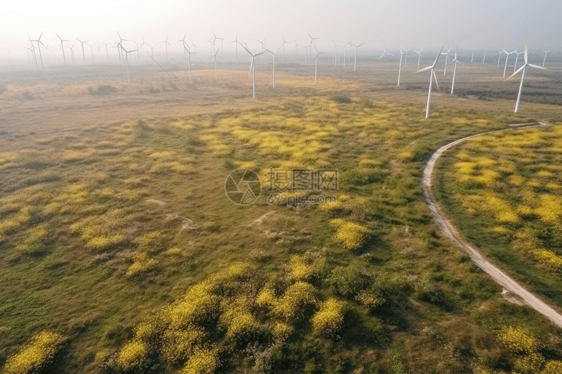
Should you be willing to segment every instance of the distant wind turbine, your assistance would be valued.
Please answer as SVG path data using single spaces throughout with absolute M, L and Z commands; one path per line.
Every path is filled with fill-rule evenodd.
M 265 51 L 272 54 L 273 58 L 273 62 L 272 60 L 273 66 L 272 72 L 273 78 L 273 88 L 275 88 L 275 60 L 276 54 L 280 51 L 283 46 L 283 43 L 278 49 L 276 52 L 274 52 L 270 50 L 266 49 Z
M 349 43 L 354 47 L 355 47 L 355 51 L 354 66 L 354 73 L 356 70 L 357 52 L 357 50 L 360 46 L 364 44 L 365 43 L 362 43 L 358 45 L 356 45 L 352 42 Z
M 63 58 L 65 65 L 67 65 L 66 60 L 64 49 L 64 42 L 68 42 L 70 40 L 64 40 L 56 33 L 57 36 L 60 40 L 60 49 L 61 49 L 63 54 Z
M 130 78 L 128 66 L 128 54 L 134 52 L 136 52 L 136 50 L 132 50 L 128 51 L 123 47 L 121 46 L 122 49 L 125 54 L 125 62 L 126 64 L 127 78 L 130 83 Z
M 441 53 L 445 55 L 444 75 L 446 75 L 448 62 L 448 55 L 450 52 L 452 48 L 451 46 L 448 51 L 443 53 Z
M 421 55 L 422 50 L 423 52 L 423 47 L 418 51 L 414 49 L 415 52 L 418 53 L 418 61 L 417 70 L 419 70 Z
M 383 53 L 380 57 L 379 60 L 381 60 L 384 56 L 389 55 L 387 56 L 392 56 L 392 54 L 386 52 L 386 49 L 384 43 L 383 46 Z
M 398 79 L 397 86 L 400 86 L 401 71 L 402 63 L 404 52 L 399 46 L 398 46 L 400 53 L 399 69 L 398 74 Z
M 484 65 L 485 63 L 486 54 L 487 50 L 485 49 L 483 49 L 484 51 L 482 64 Z
M 433 64 L 432 65 L 422 69 L 417 72 L 424 72 L 422 71 L 430 70 L 431 72 L 429 88 L 427 105 L 426 110 L 426 118 L 429 118 L 430 114 L 431 96 L 433 79 L 434 79 L 438 89 L 440 89 L 439 88 L 436 76 L 435 69 L 437 63 L 442 53 L 443 47 L 442 47 Z
M 37 48 L 39 52 L 39 55 L 42 69 L 44 69 L 43 60 L 42 61 L 41 45 L 42 45 L 46 48 L 45 44 L 41 42 L 41 38 L 43 34 L 43 32 L 42 32 L 37 40 L 32 40 L 37 43 Z
M 513 71 L 515 72 L 517 68 L 518 58 L 520 54 L 524 54 L 524 52 L 520 52 L 516 51 L 515 50 L 516 58 L 514 66 L 514 70 Z
M 75 44 L 74 44 L 71 46 L 66 48 L 69 48 L 71 52 L 71 54 L 72 64 L 75 65 L 74 54 L 73 48 Z
M 218 80 L 217 63 L 217 56 L 218 52 L 222 49 L 219 48 L 215 50 L 214 57 L 215 73 L 216 84 L 217 82 L 218 84 Z
M 551 50 L 545 50 L 544 53 L 545 53 L 542 66 L 543 68 L 545 65 L 547 55 Z
M 81 41 L 80 39 L 76 39 L 81 43 L 81 47 L 83 56 L 83 63 L 85 66 L 85 57 L 84 44 L 88 42 L 89 41 Z
M 255 72 L 255 57 L 256 57 L 264 53 L 265 53 L 265 51 L 260 53 L 254 54 L 251 53 L 245 46 L 240 43 L 241 46 L 250 54 L 251 58 L 252 81 L 253 89 L 253 97 L 254 101 L 256 99 Z
M 528 63 L 528 45 L 526 41 L 525 45 L 524 56 L 524 65 L 521 67 L 514 73 L 507 79 L 509 79 L 515 75 L 522 71 L 522 74 L 521 81 L 514 112 L 517 113 L 518 111 L 523 84 L 524 79 L 527 66 L 528 67 L 530 67 L 538 69 L 546 70 L 544 67 Z
M 479 48 L 472 48 L 472 51 L 471 64 L 473 63 L 475 50 Z
M 449 63 L 453 63 L 454 61 L 454 70 L 451 89 L 451 94 L 454 94 L 454 90 L 455 80 L 456 74 L 457 64 L 462 64 L 460 65 L 465 66 L 459 61 L 458 60 L 457 56 L 458 52 L 458 44 L 455 51 L 454 59 Z
M 323 52 L 318 52 L 318 51 L 315 45 L 312 45 L 316 53 L 315 57 L 313 58 L 315 61 L 315 84 L 317 83 L 317 79 L 318 63 L 318 58 L 320 54 L 323 54 Z
M 162 42 L 165 46 L 166 55 L 166 59 L 167 63 L 169 61 L 168 56 L 168 45 L 172 45 L 168 42 L 168 35 L 167 35 L 165 40 L 161 42 L 162 45 Z
M 515 51 L 509 52 L 508 52 L 505 50 L 502 51 L 506 54 L 506 59 L 504 69 L 503 78 L 505 78 L 506 72 L 509 56 L 510 55 L 514 53 L 515 53 Z

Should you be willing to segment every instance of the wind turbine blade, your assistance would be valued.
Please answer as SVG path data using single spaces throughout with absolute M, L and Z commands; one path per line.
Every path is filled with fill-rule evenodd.
M 433 68 L 433 66 L 429 66 L 427 67 L 417 71 L 417 73 L 419 73 L 425 71 L 426 71 Z
M 241 43 L 239 43 L 242 47 L 243 48 L 252 56 L 254 55 Z
M 440 90 L 436 75 L 434 72 L 433 76 L 438 90 Z
M 442 46 L 441 50 L 437 56 L 432 66 L 433 67 L 435 67 L 440 57 L 443 50 L 444 46 Z
M 540 66 L 533 64 L 527 64 L 528 66 L 539 69 L 543 70 L 547 70 L 547 69 L 541 66 Z
M 515 72 L 504 81 L 506 81 L 510 79 L 511 78 L 516 75 L 526 67 L 526 65 L 521 66 L 516 72 Z
M 252 56 L 256 57 L 265 53 L 267 53 L 265 51 L 263 52 L 261 52 L 254 55 Z
M 526 40 L 525 45 L 524 56 L 525 64 L 529 63 L 528 62 L 528 43 Z

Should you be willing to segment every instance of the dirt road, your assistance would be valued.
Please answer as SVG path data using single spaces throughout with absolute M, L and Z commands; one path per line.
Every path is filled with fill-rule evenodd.
M 556 325 L 562 328 L 562 315 L 537 297 L 485 258 L 474 245 L 464 240 L 453 225 L 446 217 L 439 205 L 437 204 L 434 196 L 431 190 L 432 186 L 433 172 L 436 163 L 440 156 L 444 154 L 449 149 L 471 138 L 485 134 L 491 133 L 487 132 L 463 138 L 448 144 L 440 148 L 435 152 L 427 163 L 423 173 L 422 185 L 426 201 L 436 222 L 445 235 L 451 239 L 456 245 L 466 252 L 475 264 L 494 279 L 498 284 L 511 293 L 518 296 L 524 303 L 546 317 Z M 541 123 L 541 126 L 549 126 Z

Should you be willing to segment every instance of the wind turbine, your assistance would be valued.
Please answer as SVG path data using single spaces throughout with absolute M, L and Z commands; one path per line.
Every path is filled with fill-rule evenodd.
M 241 44 L 241 45 L 251 56 L 251 64 L 252 76 L 253 94 L 253 98 L 255 101 L 256 97 L 256 92 L 255 87 L 256 89 L 255 82 L 255 61 L 254 63 L 255 57 L 256 57 L 264 53 L 265 53 L 265 51 L 260 53 L 254 54 L 251 53 L 245 46 Z
M 499 51 L 498 61 L 497 66 L 498 67 L 500 66 L 501 58 L 501 56 L 503 52 L 500 48 L 498 51 Z
M 163 43 L 165 45 L 166 55 L 166 59 L 167 63 L 169 61 L 168 58 L 168 45 L 172 45 L 168 42 L 168 35 L 167 35 L 165 40 L 160 43 Z
M 475 50 L 479 48 L 472 48 L 472 51 L 471 64 L 473 63 Z
M 37 40 L 32 40 L 32 42 L 36 42 L 37 43 L 37 47 L 39 52 L 40 60 L 42 69 L 44 69 L 43 61 L 42 59 L 41 46 L 42 44 L 45 48 L 47 46 L 41 42 L 41 38 L 43 34 L 43 32 L 42 32 Z
M 436 76 L 435 69 L 437 63 L 442 53 L 442 51 L 444 47 L 442 47 L 433 64 L 432 65 L 422 69 L 417 72 L 422 72 L 427 70 L 431 70 L 430 82 L 429 87 L 428 98 L 426 110 L 426 118 L 429 118 L 430 114 L 431 95 L 432 89 L 432 83 L 434 78 L 436 83 L 436 84 L 439 90 L 439 88 Z
M 508 80 L 515 75 L 521 71 L 522 71 L 522 74 L 521 81 L 514 112 L 517 113 L 518 111 L 523 84 L 524 79 L 527 66 L 528 67 L 530 67 L 538 69 L 547 70 L 544 67 L 528 63 L 528 45 L 526 41 L 525 45 L 524 56 L 525 64 L 521 67 L 514 73 L 508 78 Z
M 214 32 L 212 32 L 214 37 L 213 43 L 214 42 L 216 42 L 216 40 L 220 40 L 221 42 L 221 47 L 220 47 L 223 51 L 223 44 L 224 38 L 220 38 L 216 36 Z M 223 58 L 224 57 L 224 53 L 222 53 Z
M 505 78 L 506 72 L 509 56 L 511 54 L 515 53 L 515 51 L 509 52 L 508 52 L 505 50 L 502 51 L 506 54 L 506 59 L 504 69 L 503 78 Z
M 544 67 L 547 55 L 551 50 L 547 50 L 547 52 L 545 49 L 544 53 L 545 53 L 543 61 L 542 67 Z
M 453 63 L 454 61 L 454 70 L 451 89 L 451 94 L 454 94 L 454 87 L 456 74 L 457 64 L 462 64 L 460 65 L 465 66 L 459 61 L 458 60 L 457 56 L 458 52 L 458 44 L 455 51 L 455 56 L 453 60 L 449 63 Z
M 400 53 L 399 71 L 398 72 L 398 81 L 397 86 L 399 86 L 400 85 L 401 71 L 402 62 L 404 53 L 400 47 L 398 46 Z
M 448 51 L 444 53 L 441 54 L 444 54 L 446 56 L 444 71 L 444 75 L 446 75 L 448 62 L 448 55 L 450 52 L 452 48 L 451 46 Z
M 284 38 L 282 34 L 282 42 L 283 40 L 282 46 L 283 50 L 282 53 L 282 57 L 284 63 L 285 61 L 285 50 L 284 46 L 285 44 L 289 44 L 289 42 L 287 42 Z
M 68 42 L 70 40 L 64 40 L 56 33 L 57 36 L 60 40 L 60 47 L 62 51 L 63 55 L 63 59 L 66 66 L 67 65 L 66 60 L 64 49 L 64 42 Z
M 525 52 L 521 52 L 515 51 L 516 55 L 516 58 L 514 66 L 514 72 L 516 71 L 517 67 L 518 59 L 519 55 L 524 53 Z
M 484 51 L 483 57 L 483 61 L 482 64 L 484 65 L 485 64 L 485 60 L 487 49 L 483 49 Z
M 31 46 L 27 48 L 25 48 L 26 50 L 31 52 L 37 71 L 38 69 L 38 65 L 35 52 L 34 50 L 35 48 L 32 42 L 31 45 Z
M 360 46 L 364 44 L 365 43 L 362 43 L 358 45 L 356 45 L 352 42 L 349 43 L 354 47 L 355 47 L 355 51 L 354 68 L 354 73 L 356 70 L 356 66 L 357 54 L 357 50 Z
M 85 66 L 85 59 L 84 44 L 88 42 L 89 41 L 81 41 L 80 39 L 76 39 L 81 43 L 82 52 L 83 56 L 83 62 Z
M 311 45 L 314 47 L 316 54 L 314 58 L 315 62 L 315 85 L 317 82 L 318 58 L 319 54 L 323 54 L 323 52 L 318 52 L 318 51 L 315 45 Z
M 418 63 L 417 70 L 419 70 L 421 55 L 422 50 L 423 52 L 423 47 L 418 51 L 414 49 L 414 52 L 418 53 Z
M 383 46 L 383 53 L 380 57 L 379 60 L 381 60 L 385 55 L 392 56 L 392 54 L 386 52 L 386 49 L 384 43 Z
M 267 38 L 262 39 L 264 40 L 256 40 L 261 43 L 261 51 L 264 52 L 266 51 L 264 43 Z M 264 62 L 265 66 L 267 63 L 267 59 L 265 59 Z M 264 56 L 265 58 L 265 55 Z
M 314 40 L 318 40 L 320 38 L 316 38 L 312 37 L 309 33 L 307 33 L 310 39 L 310 42 L 308 47 L 309 49 L 309 57 L 312 57 L 310 56 L 312 53 L 312 49 L 314 42 Z
M 265 49 L 265 51 L 271 53 L 273 57 L 273 71 L 272 69 L 273 77 L 273 88 L 275 88 L 275 59 L 276 55 L 283 46 L 283 43 L 278 49 L 276 52 L 273 52 L 267 49 Z
M 130 79 L 128 65 L 128 54 L 134 52 L 136 52 L 136 50 L 132 50 L 128 51 L 122 46 L 121 47 L 122 49 L 125 54 L 125 62 L 126 64 L 127 78 L 130 83 Z
M 105 45 L 106 55 L 106 61 L 109 61 L 108 46 L 108 44 L 104 42 L 101 42 Z M 144 45 L 144 41 L 143 39 L 143 43 Z M 141 46 L 142 48 L 142 45 Z
M 75 65 L 74 54 L 73 48 L 75 44 L 74 44 L 71 46 L 66 48 L 69 48 L 71 52 L 71 54 L 72 64 Z

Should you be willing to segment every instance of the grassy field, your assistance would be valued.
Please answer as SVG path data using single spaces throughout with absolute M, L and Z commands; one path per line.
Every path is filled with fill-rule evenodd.
M 560 169 L 562 130 L 559 124 L 552 127 L 502 132 L 471 139 L 449 156 L 444 165 L 442 182 L 440 186 L 442 201 L 465 235 L 510 271 L 513 275 L 556 304 L 562 307 L 562 295 L 560 291 L 560 272 L 562 268 L 560 219 L 562 214 Z
M 464 136 L 538 118 L 549 121 L 559 116 L 556 105 L 527 104 L 520 115 L 511 114 L 512 103 L 437 96 L 431 120 L 423 119 L 424 93 L 403 91 L 373 94 L 374 88 L 358 80 L 326 78 L 315 87 L 301 75 L 279 74 L 279 91 L 267 91 L 257 103 L 247 97 L 247 72 L 220 72 L 221 86 L 213 86 L 214 72 L 199 72 L 199 85 L 192 89 L 213 119 L 182 98 L 180 90 L 162 74 L 138 77 L 130 84 L 116 80 L 8 86 L 3 96 L 12 101 L 28 92 L 34 98 L 17 110 L 5 104 L 0 169 L 0 366 L 8 373 L 29 373 L 39 368 L 58 373 L 142 372 L 223 373 L 467 373 L 497 370 L 521 373 L 555 367 L 562 356 L 561 333 L 533 311 L 503 299 L 501 289 L 437 232 L 421 194 L 420 175 L 423 163 L 438 146 Z M 251 168 L 265 181 L 269 167 L 338 168 L 340 179 L 337 203 L 315 206 L 268 205 L 265 194 L 250 206 L 236 206 L 225 197 L 224 180 L 234 168 Z M 557 129 L 517 134 L 523 139 L 548 138 L 553 143 Z M 88 86 L 112 85 L 117 91 L 101 98 L 88 92 Z M 508 233 L 489 233 L 496 238 L 509 238 L 512 225 L 500 223 Z M 448 167 L 446 183 L 456 183 L 453 165 Z M 544 282 L 556 281 L 556 274 L 549 269 Z M 538 272 L 543 265 L 522 255 Z M 522 349 L 512 341 L 527 341 Z M 520 171 L 525 178 L 540 178 Z M 176 74 L 182 83 L 186 74 Z

